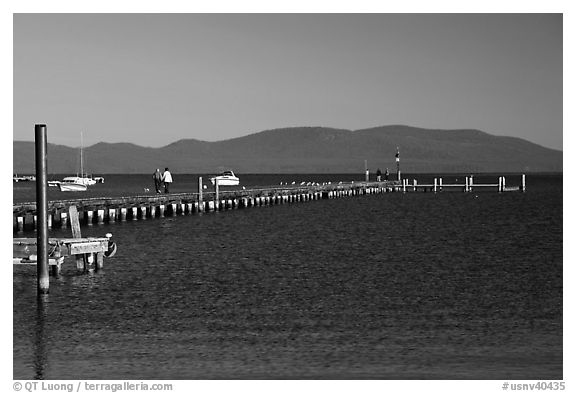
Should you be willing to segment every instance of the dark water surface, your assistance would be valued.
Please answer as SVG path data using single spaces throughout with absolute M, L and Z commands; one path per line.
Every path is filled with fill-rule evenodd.
M 111 231 L 120 249 L 114 258 L 105 260 L 105 271 L 78 275 L 73 262 L 65 263 L 61 277 L 52 279 L 47 301 L 37 307 L 35 267 L 14 266 L 14 379 L 293 379 L 316 378 L 343 379 L 562 379 L 562 176 L 528 176 L 528 192 L 500 193 L 493 192 L 393 193 L 261 207 L 213 213 L 81 227 L 84 236 L 99 236 Z M 55 230 L 51 235 L 70 235 Z

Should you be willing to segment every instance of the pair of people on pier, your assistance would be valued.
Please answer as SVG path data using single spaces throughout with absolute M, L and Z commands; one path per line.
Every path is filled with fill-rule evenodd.
M 377 180 L 378 182 L 382 181 L 382 173 L 380 169 L 381 168 L 378 168 L 376 174 Z M 390 180 L 389 179 L 389 172 L 387 167 L 385 172 L 384 179 L 386 181 Z
M 156 169 L 155 173 L 153 175 L 155 185 L 156 193 L 162 193 L 161 189 L 164 188 L 164 193 L 169 193 L 169 189 L 170 185 L 173 181 L 172 176 L 170 172 L 168 167 L 166 167 L 164 173 L 160 174 L 160 169 Z

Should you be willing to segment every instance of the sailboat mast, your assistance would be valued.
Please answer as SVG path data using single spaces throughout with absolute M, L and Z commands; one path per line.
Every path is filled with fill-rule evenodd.
M 82 178 L 84 177 L 83 160 L 83 132 L 81 132 L 81 138 L 80 155 L 80 171 L 81 169 L 80 177 Z

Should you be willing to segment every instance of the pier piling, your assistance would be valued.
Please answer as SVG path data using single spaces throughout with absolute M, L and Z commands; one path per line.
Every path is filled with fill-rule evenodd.
M 203 211 L 203 192 L 202 177 L 199 177 L 198 182 L 198 195 L 199 211 Z
M 98 224 L 102 224 L 104 221 L 104 215 L 105 211 L 102 209 L 98 209 L 97 212 L 97 220 Z
M 66 227 L 67 229 L 68 217 L 68 213 L 66 212 L 61 212 L 61 216 L 60 214 L 61 220 L 60 218 L 61 223 L 61 227 L 65 229 Z
M 523 193 L 526 189 L 526 175 L 524 174 L 522 174 L 521 189 L 522 192 L 523 190 Z

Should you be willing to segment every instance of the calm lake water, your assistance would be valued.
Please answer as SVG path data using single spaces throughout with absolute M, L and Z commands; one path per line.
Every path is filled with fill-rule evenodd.
M 101 236 L 111 231 L 119 247 L 115 258 L 106 259 L 104 272 L 77 274 L 73 262 L 65 263 L 61 277 L 51 278 L 50 293 L 44 302 L 37 302 L 35 267 L 15 266 L 13 275 L 14 379 L 409 379 L 562 379 L 563 332 L 562 297 L 562 175 L 528 175 L 528 192 L 493 192 L 393 193 L 250 208 L 238 210 L 81 227 L 84 236 Z M 244 186 L 277 184 L 281 181 L 317 181 L 362 180 L 361 176 L 337 175 L 256 175 L 243 177 Z M 138 193 L 150 177 L 107 176 L 105 184 L 94 186 L 121 187 L 106 192 Z M 195 190 L 197 176 L 176 176 L 174 192 Z M 35 185 L 14 185 L 14 200 L 22 200 L 23 188 Z M 519 174 L 508 178 L 508 184 L 519 184 Z M 53 231 L 50 236 L 69 236 L 69 232 Z

